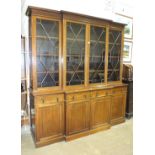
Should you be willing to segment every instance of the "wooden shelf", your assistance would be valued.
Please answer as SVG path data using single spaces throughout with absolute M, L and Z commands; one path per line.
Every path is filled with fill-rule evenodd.
M 82 55 L 82 56 L 78 54 L 69 54 L 65 56 L 68 57 L 85 57 L 85 55 Z
M 109 44 L 111 44 L 114 45 L 112 44 L 118 45 L 122 45 L 119 43 L 115 43 L 109 42 Z
M 98 72 L 103 72 L 104 74 L 104 70 L 89 70 L 89 72 L 92 72 L 90 73 L 95 72 L 97 73 Z
M 114 71 L 121 71 L 118 69 L 108 69 L 108 72 L 111 71 L 109 72 Z
M 42 72 L 37 72 L 37 74 L 44 74 L 49 73 L 53 74 L 54 73 L 58 73 L 60 71 L 54 71 L 48 72 L 44 71 Z
M 96 43 L 105 44 L 105 41 L 102 41 L 90 40 L 90 43 Z
M 71 38 L 66 38 L 68 42 L 69 41 L 74 41 L 75 40 L 76 41 L 85 42 L 85 39 L 79 39 L 75 38 L 77 39 Z
M 98 71 L 94 70 L 89 70 L 89 72 L 94 73 L 92 72 L 101 73 L 103 72 L 104 75 L 104 70 L 96 70 Z M 84 70 L 79 70 L 77 71 L 76 72 L 77 73 L 84 73 Z M 74 71 L 66 71 L 66 73 L 70 73 L 70 74 L 74 73 Z
M 57 37 L 52 37 L 42 36 L 38 36 L 37 34 L 36 39 L 43 39 L 47 40 L 52 39 L 59 40 L 59 38 Z
M 103 56 L 97 56 L 96 54 L 95 56 L 90 56 L 92 58 L 92 57 L 95 57 L 95 58 L 102 58 Z M 105 56 L 104 56 L 105 57 Z
M 120 56 L 109 56 L 109 58 L 120 58 Z
M 73 74 L 74 72 L 76 73 L 84 73 L 84 70 L 79 70 L 75 72 L 75 71 L 66 71 L 66 73 Z
M 55 54 L 47 54 L 41 53 L 37 53 L 37 56 L 43 56 L 50 57 L 54 56 L 55 57 L 59 57 L 59 55 Z M 51 53 L 52 53 L 52 52 L 51 51 Z

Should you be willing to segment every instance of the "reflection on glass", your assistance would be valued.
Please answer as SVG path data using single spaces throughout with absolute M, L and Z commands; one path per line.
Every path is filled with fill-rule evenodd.
M 36 45 L 37 51 L 37 79 L 38 87 L 43 87 L 58 86 L 59 84 L 59 75 L 58 71 L 59 69 L 59 58 L 58 60 L 59 52 L 59 24 L 57 21 L 53 21 L 47 20 L 37 19 L 37 37 L 36 35 L 37 41 L 37 47 Z
M 109 35 L 109 46 L 108 61 L 108 81 L 119 81 L 120 79 L 120 64 L 121 48 L 121 39 L 122 35 L 121 31 L 114 30 L 110 30 Z
M 91 26 L 90 29 L 90 58 L 89 69 L 90 67 L 89 74 L 89 83 L 100 83 L 104 82 L 104 71 L 105 55 L 105 41 L 106 35 L 105 28 L 101 27 Z
M 66 74 L 66 85 L 75 85 L 84 84 L 84 65 L 85 57 L 84 59 L 85 53 L 85 25 L 81 24 L 77 24 L 68 22 L 67 25 L 67 37 L 66 41 L 67 45 L 66 58 L 66 63 L 67 67 Z

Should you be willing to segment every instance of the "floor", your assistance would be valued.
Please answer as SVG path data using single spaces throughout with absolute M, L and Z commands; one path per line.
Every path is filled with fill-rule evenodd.
M 91 135 L 69 142 L 60 142 L 46 146 L 38 148 L 35 148 L 32 138 L 30 134 L 29 130 L 26 129 L 29 127 L 23 127 L 22 130 L 21 143 L 21 147 L 22 155 L 132 155 L 133 153 L 133 139 L 132 141 L 133 134 L 132 129 L 133 125 L 133 121 L 134 120 L 130 119 L 124 123 L 114 126 L 110 129 L 105 131 L 99 132 L 95 134 Z

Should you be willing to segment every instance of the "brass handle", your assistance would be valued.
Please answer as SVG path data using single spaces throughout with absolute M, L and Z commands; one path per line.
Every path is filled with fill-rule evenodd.
M 73 100 L 76 98 L 73 96 L 72 99 Z
M 42 103 L 44 103 L 44 99 L 42 97 L 41 99 Z
M 57 103 L 59 101 L 58 97 L 57 99 Z

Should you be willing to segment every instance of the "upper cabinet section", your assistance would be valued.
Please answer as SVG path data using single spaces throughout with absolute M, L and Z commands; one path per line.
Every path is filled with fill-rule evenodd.
M 54 11 L 50 12 L 44 9 L 40 9 L 32 7 L 27 9 L 27 15 L 29 15 L 29 31 L 30 37 L 29 35 L 30 40 L 29 47 L 32 52 L 30 56 L 30 70 L 32 85 L 31 83 L 31 88 L 34 90 L 57 90 L 62 88 L 61 75 L 62 77 L 61 70 L 61 52 L 62 54 L 61 43 L 61 16 L 59 12 L 58 11 Z
M 33 7 L 29 7 L 26 13 L 29 17 L 29 25 L 30 51 L 32 51 L 31 58 L 31 74 L 32 88 L 37 91 L 40 90 L 57 90 L 88 87 L 101 85 L 105 86 L 110 83 L 121 83 L 122 77 L 122 60 L 123 36 L 124 24 L 115 23 L 110 20 L 103 19 L 64 11 L 57 11 L 44 9 Z

